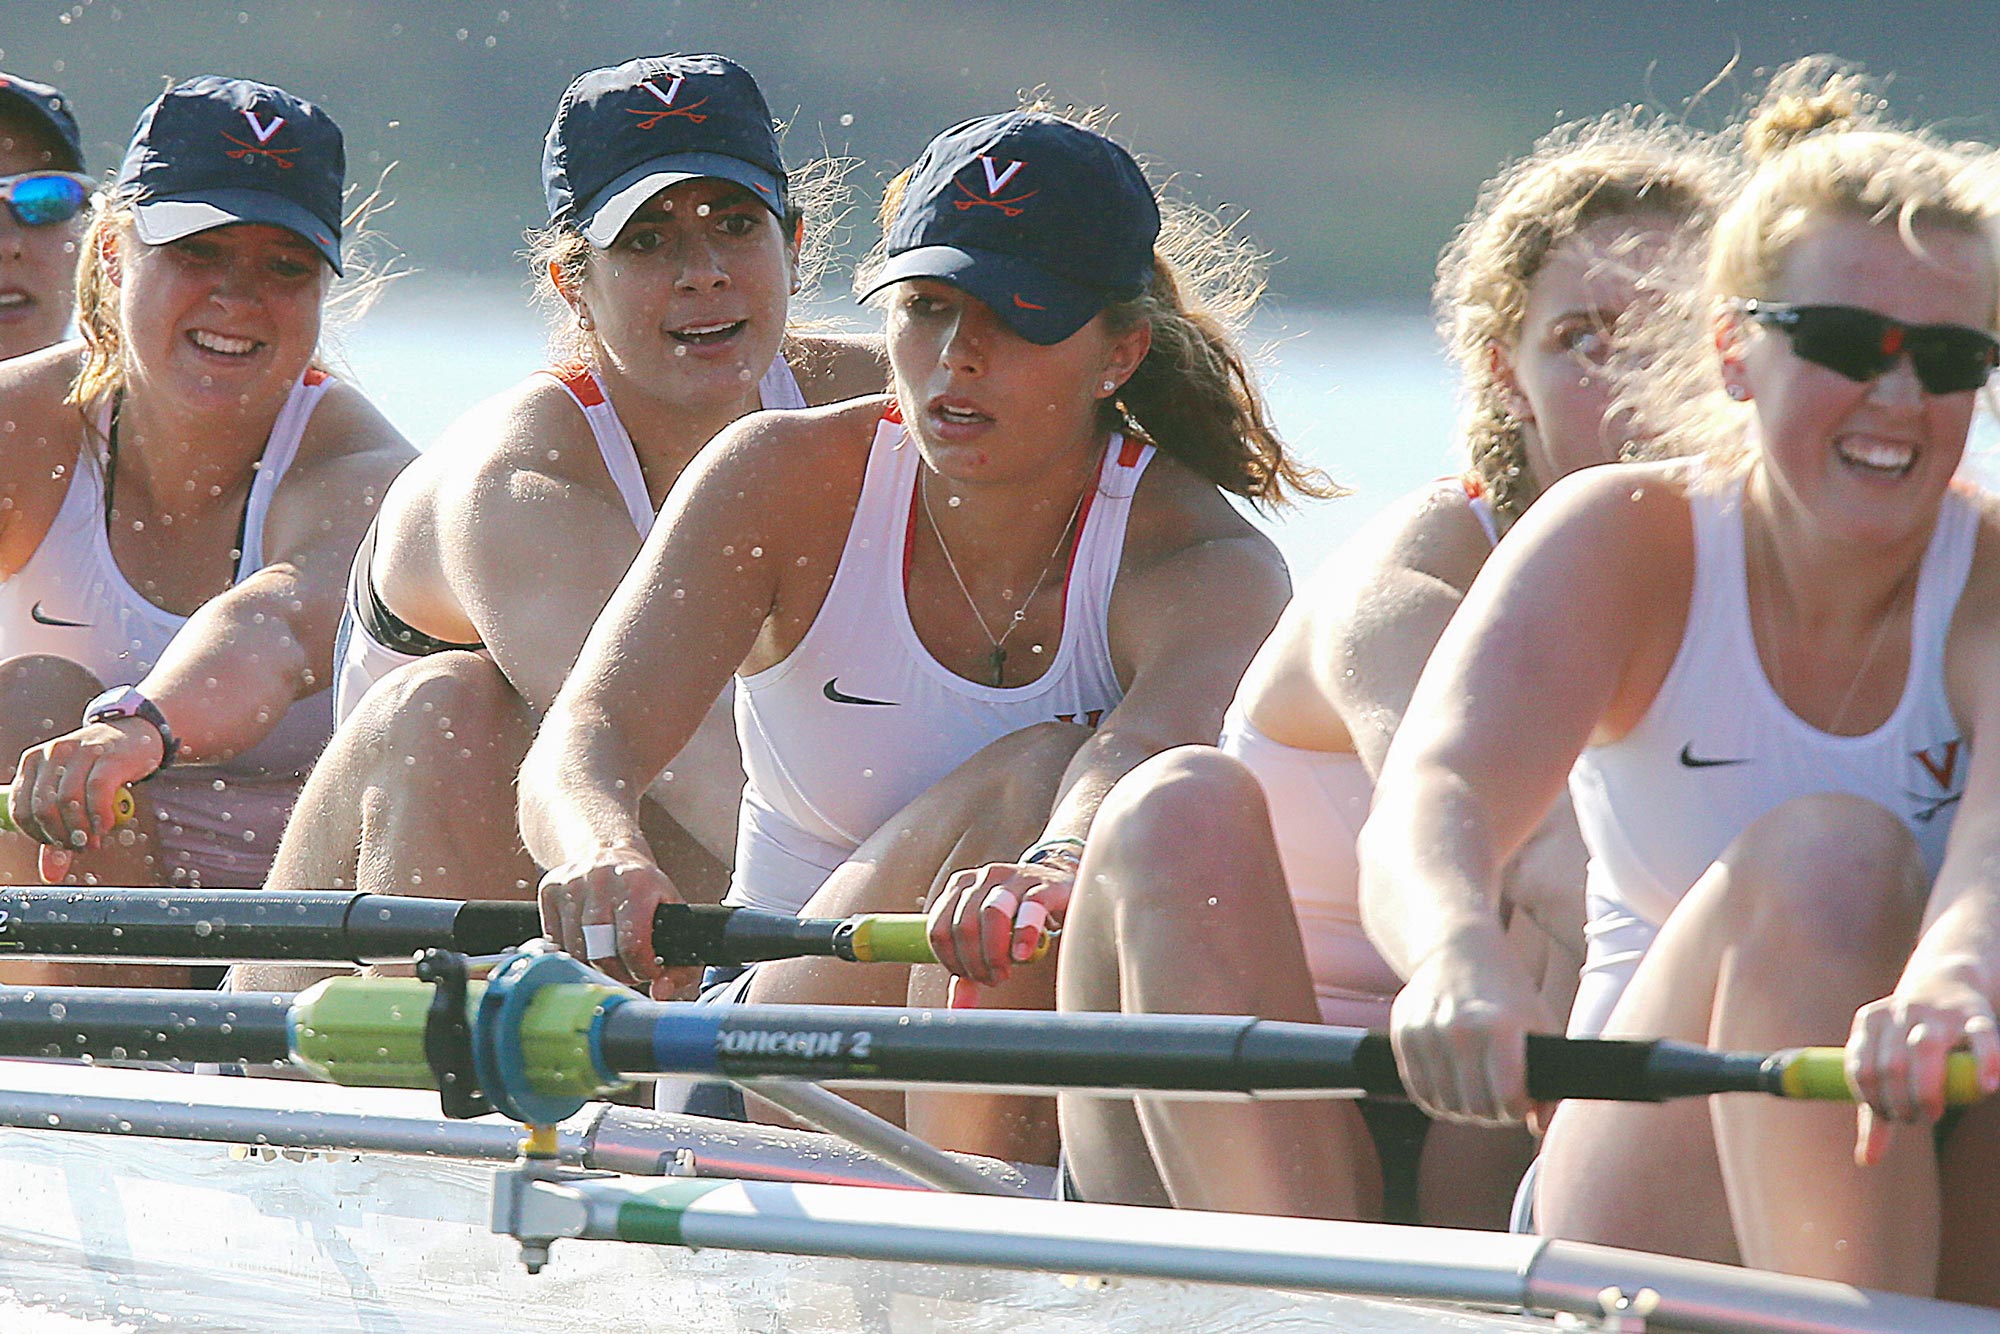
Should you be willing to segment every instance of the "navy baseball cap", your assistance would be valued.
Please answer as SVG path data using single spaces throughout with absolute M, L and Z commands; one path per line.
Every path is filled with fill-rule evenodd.
M 148 244 L 164 244 L 218 226 L 246 222 L 282 226 L 310 242 L 339 274 L 345 159 L 342 131 L 322 109 L 275 87 L 247 80 L 206 76 L 171 87 L 142 114 L 115 183 L 115 192 L 132 203 L 136 234 Z
M 912 168 L 885 239 L 886 261 L 867 281 L 864 299 L 894 282 L 929 277 L 956 285 L 988 305 L 1012 330 L 1031 342 L 1050 346 L 1073 335 L 1110 303 L 1139 295 L 1150 282 L 1161 213 L 1143 171 L 1123 148 L 1091 130 L 1046 113 L 1017 111 L 968 121 L 937 136 Z
M 719 55 L 672 55 L 637 59 L 581 75 L 565 93 L 545 141 L 543 179 L 552 223 L 573 223 L 596 247 L 609 247 L 632 215 L 659 191 L 688 178 L 715 177 L 742 185 L 782 219 L 786 209 L 786 175 L 769 109 L 754 79 L 740 66 Z
M 64 96 L 54 87 L 0 71 L 0 112 L 16 110 L 25 112 L 30 120 L 53 135 L 61 151 L 53 165 L 59 169 L 79 172 L 83 170 L 83 155 L 79 128 Z

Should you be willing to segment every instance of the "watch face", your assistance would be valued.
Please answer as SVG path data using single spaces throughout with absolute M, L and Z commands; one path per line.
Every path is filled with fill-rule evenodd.
M 144 699 L 133 686 L 126 685 L 109 688 L 89 702 L 86 708 L 85 721 L 99 721 L 109 718 L 125 718 L 137 716 Z

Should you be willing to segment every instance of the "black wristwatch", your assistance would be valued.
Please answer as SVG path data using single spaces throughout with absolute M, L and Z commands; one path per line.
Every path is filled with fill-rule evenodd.
M 162 757 L 154 773 L 165 769 L 175 762 L 181 744 L 159 708 L 130 684 L 111 687 L 90 701 L 86 707 L 83 718 L 84 725 L 119 719 L 137 718 L 154 726 L 159 734 L 162 745 Z

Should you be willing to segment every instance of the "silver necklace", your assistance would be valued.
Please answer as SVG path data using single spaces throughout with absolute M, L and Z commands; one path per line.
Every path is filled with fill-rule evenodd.
M 988 664 L 991 674 L 991 685 L 997 688 L 1004 685 L 1005 642 L 1025 619 L 1029 603 L 1040 588 L 1067 541 L 1090 488 L 1088 484 L 1080 492 L 1071 514 L 1063 527 L 1049 556 L 1019 607 L 1013 610 L 1002 633 L 996 637 L 968 588 L 935 519 L 921 471 L 917 483 L 919 499 L 924 515 L 957 586 L 990 647 Z
M 1894 608 L 1905 587 L 1912 583 L 1916 570 L 1911 570 L 1899 582 L 1891 599 L 1891 612 L 1883 617 L 1830 719 L 1822 730 L 1837 735 L 1863 679 L 1885 642 L 1889 628 L 1896 618 Z M 1777 593 L 1782 582 L 1782 571 L 1775 556 L 1765 558 L 1773 571 L 1773 590 L 1767 597 L 1766 629 L 1770 631 L 1773 656 L 1770 666 L 1773 679 L 1771 683 L 1781 700 L 1785 697 L 1785 675 L 1782 664 L 1782 646 L 1777 634 L 1777 624 L 1779 620 Z

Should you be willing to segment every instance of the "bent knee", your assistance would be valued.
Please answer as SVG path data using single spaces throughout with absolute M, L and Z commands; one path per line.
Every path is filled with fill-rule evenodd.
M 1795 939 L 1810 938 L 1815 948 L 1865 947 L 1913 938 L 1928 896 L 1929 876 L 1914 836 L 1895 814 L 1873 801 L 1847 793 L 1820 793 L 1793 799 L 1763 815 L 1740 835 L 1720 859 L 1748 893 L 1750 922 Z
M 466 651 L 448 651 L 427 657 L 398 669 L 372 688 L 345 725 L 397 755 L 421 757 L 435 753 L 451 753 L 526 731 L 524 703 L 498 667 L 484 656 Z
M 1242 762 L 1210 746 L 1182 746 L 1150 757 L 1121 778 L 1103 802 L 1093 826 L 1093 838 L 1114 830 L 1136 836 L 1155 837 L 1200 830 L 1204 837 L 1226 837 L 1253 816 L 1269 820 L 1263 791 L 1257 779 Z

